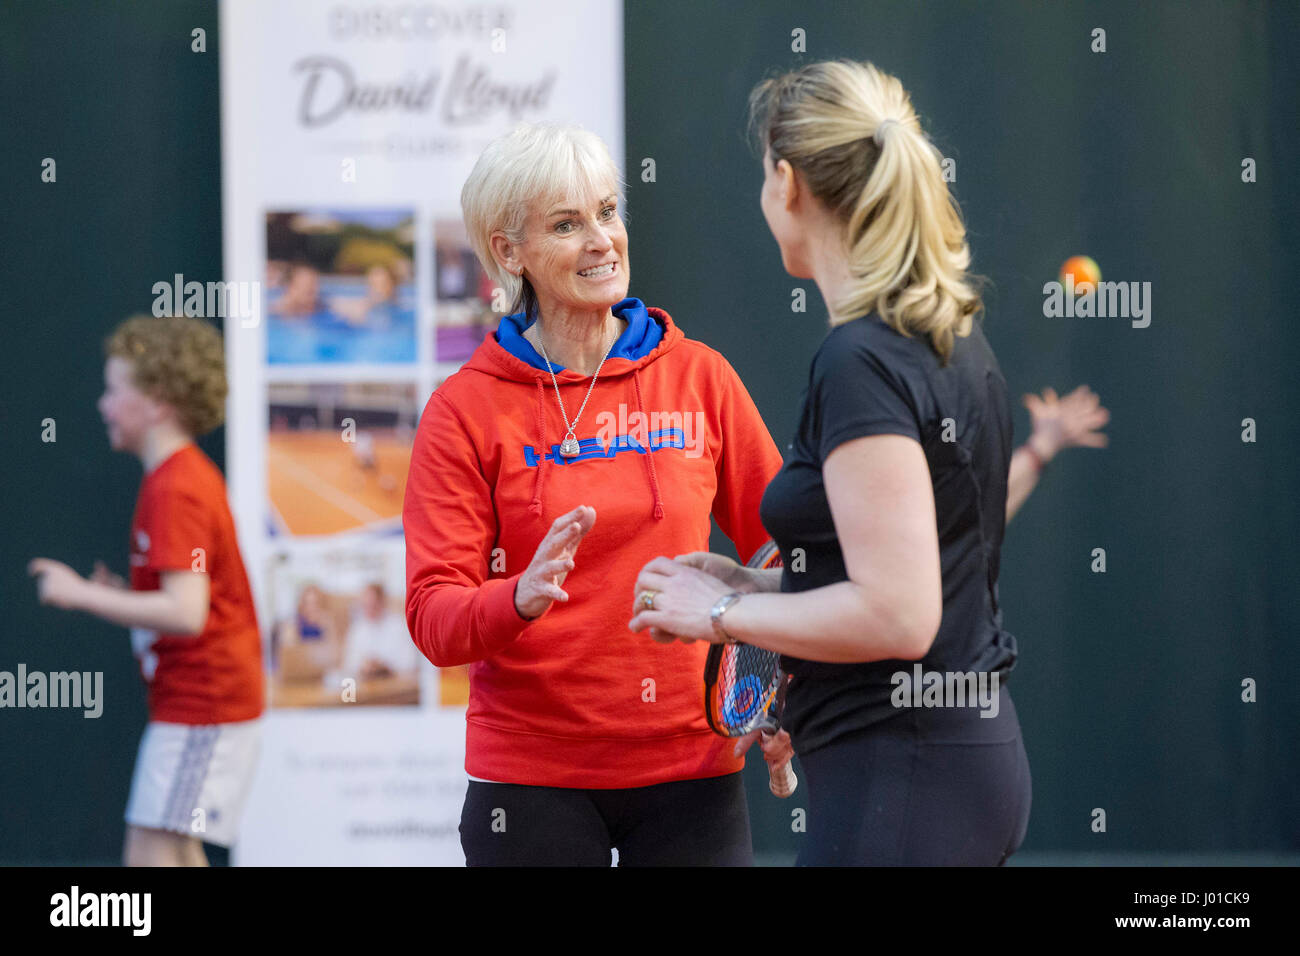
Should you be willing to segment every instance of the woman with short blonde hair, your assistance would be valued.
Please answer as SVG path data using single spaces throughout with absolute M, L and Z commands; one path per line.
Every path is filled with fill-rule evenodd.
M 751 117 L 763 155 L 762 210 L 790 275 L 815 280 L 829 309 L 831 328 L 814 357 L 797 433 L 783 468 L 765 491 L 761 517 L 784 557 L 784 571 L 753 571 L 710 553 L 657 559 L 644 568 L 632 593 L 655 591 L 655 610 L 637 609 L 630 625 L 708 641 L 735 640 L 780 652 L 791 675 L 785 717 L 806 775 L 810 804 L 802 864 L 1001 864 L 1023 840 L 1030 806 L 1030 775 L 1015 710 L 1003 682 L 1017 656 L 1015 639 L 1003 629 L 996 585 L 1007 501 L 1012 429 L 1005 382 L 974 315 L 981 309 L 961 219 L 941 175 L 939 154 L 924 134 L 903 85 L 868 63 L 820 62 L 760 83 L 751 96 Z
M 485 148 L 461 191 L 463 216 L 471 247 L 491 280 L 501 288 L 510 313 L 532 313 L 536 306 L 536 294 L 529 276 L 499 260 L 492 251 L 493 234 L 500 232 L 508 243 L 520 245 L 525 241 L 529 207 L 540 200 L 571 196 L 597 196 L 614 200 L 615 207 L 623 206 L 623 185 L 620 172 L 600 137 L 580 127 L 541 123 L 520 125 L 512 133 L 494 140 Z
M 618 171 L 598 137 L 570 126 L 522 126 L 485 148 L 461 193 L 464 219 L 475 253 L 514 309 L 428 401 L 413 448 L 403 516 L 407 548 L 407 618 L 414 641 L 434 665 L 471 665 L 465 764 L 470 779 L 459 829 L 469 865 L 608 864 L 615 848 L 621 864 L 751 864 L 752 852 L 739 756 L 707 727 L 700 701 L 705 646 L 686 649 L 643 641 L 627 633 L 624 596 L 647 559 L 707 548 L 711 515 L 747 558 L 768 539 L 757 514 L 763 487 L 780 467 L 780 456 L 738 375 L 718 352 L 686 338 L 667 313 L 628 296 L 630 263 Z M 765 751 L 788 747 L 788 737 L 762 743 Z

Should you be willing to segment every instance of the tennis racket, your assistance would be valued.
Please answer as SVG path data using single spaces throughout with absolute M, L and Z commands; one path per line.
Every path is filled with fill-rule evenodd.
M 713 732 L 726 737 L 742 737 L 758 728 L 768 737 L 778 732 L 785 701 L 787 676 L 780 666 L 778 653 L 740 643 L 711 645 L 706 661 L 704 677 L 706 718 Z M 782 798 L 790 796 L 797 788 L 797 777 L 787 761 L 779 765 L 769 764 L 769 785 L 773 794 Z M 762 569 L 781 567 L 781 556 L 775 544 L 769 540 L 748 562 L 747 567 Z

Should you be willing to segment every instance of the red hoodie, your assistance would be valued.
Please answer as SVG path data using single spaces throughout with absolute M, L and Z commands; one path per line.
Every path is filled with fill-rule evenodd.
M 663 310 L 650 309 L 665 330 L 659 345 L 641 359 L 610 358 L 604 365 L 575 433 L 584 447 L 579 460 L 566 461 L 557 454 L 566 429 L 549 375 L 507 352 L 490 332 L 468 362 L 429 398 L 415 439 L 404 503 L 408 625 L 416 645 L 437 666 L 471 663 L 465 768 L 470 776 L 495 782 L 594 789 L 628 788 L 737 772 L 744 762 L 731 756 L 732 743 L 711 733 L 704 719 L 702 673 L 707 644 L 661 644 L 629 631 L 636 575 L 655 556 L 708 550 L 711 513 L 746 561 L 768 538 L 758 514 L 764 487 L 781 467 L 781 457 L 742 382 L 719 352 L 685 337 Z M 564 586 L 570 598 L 531 622 L 520 618 L 514 606 L 514 587 L 553 520 L 581 504 L 595 508 L 596 522 L 579 546 Z M 556 374 L 570 416 L 580 407 L 591 378 L 568 370 Z

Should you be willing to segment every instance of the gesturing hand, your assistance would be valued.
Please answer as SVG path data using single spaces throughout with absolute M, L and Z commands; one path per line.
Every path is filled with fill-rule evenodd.
M 1110 416 L 1108 410 L 1100 404 L 1099 397 L 1085 385 L 1081 385 L 1060 400 L 1052 388 L 1045 389 L 1041 397 L 1031 394 L 1024 395 L 1023 401 L 1031 416 L 1032 433 L 1029 440 L 1034 450 L 1046 461 L 1065 448 L 1078 446 L 1099 448 L 1107 446 L 1108 437 L 1098 430 L 1106 425 Z
M 561 587 L 568 573 L 575 567 L 574 556 L 581 541 L 594 525 L 596 513 L 592 507 L 581 506 L 557 518 L 539 545 L 528 567 L 518 580 L 515 590 L 515 607 L 520 616 L 526 619 L 535 619 L 545 613 L 554 601 L 568 601 L 568 594 Z
M 37 578 L 38 598 L 39 603 L 63 609 L 75 609 L 86 585 L 86 580 L 68 565 L 51 559 L 43 558 L 34 558 L 28 564 L 28 574 Z

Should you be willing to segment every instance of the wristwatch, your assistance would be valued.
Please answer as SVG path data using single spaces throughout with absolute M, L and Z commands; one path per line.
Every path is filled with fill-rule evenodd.
M 737 643 L 736 639 L 726 632 L 722 624 L 722 617 L 727 609 L 741 598 L 740 592 L 732 592 L 720 598 L 711 608 L 710 616 L 713 629 L 728 645 Z

